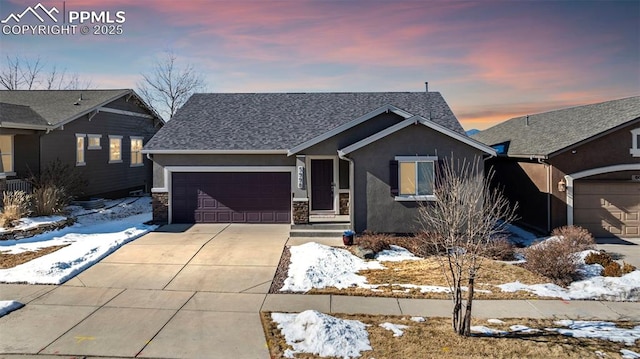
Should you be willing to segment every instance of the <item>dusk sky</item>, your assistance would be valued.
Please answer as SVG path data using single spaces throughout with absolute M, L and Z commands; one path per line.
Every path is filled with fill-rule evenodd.
M 40 57 L 48 66 L 55 65 L 90 81 L 94 88 L 136 88 L 141 72 L 150 70 L 156 57 L 168 50 L 173 51 L 182 64 L 190 63 L 204 75 L 208 92 L 424 91 L 424 82 L 429 81 L 429 90 L 441 92 L 465 129 L 482 129 L 515 116 L 626 97 L 640 94 L 640 1 L 316 1 L 286 1 L 66 0 L 65 10 L 109 11 L 112 19 L 117 11 L 125 11 L 122 35 L 60 35 L 0 34 L 0 48 L 3 64 L 6 56 Z M 0 19 L 37 5 L 38 0 L 0 0 Z M 42 1 L 46 8 L 56 7 L 62 17 L 63 1 Z M 37 19 L 25 17 L 21 23 L 38 24 Z

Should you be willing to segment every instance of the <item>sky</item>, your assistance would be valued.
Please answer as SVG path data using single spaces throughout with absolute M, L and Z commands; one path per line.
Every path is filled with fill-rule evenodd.
M 49 68 L 55 66 L 90 82 L 93 88 L 135 88 L 143 72 L 150 72 L 156 60 L 170 51 L 175 54 L 179 65 L 192 65 L 204 77 L 207 92 L 286 92 L 423 91 L 428 80 L 430 91 L 440 91 L 465 129 L 483 129 L 513 117 L 556 109 L 632 96 L 640 95 L 640 1 L 471 1 L 281 0 L 224 1 L 156 0 L 41 0 L 46 9 L 57 8 L 58 24 L 47 18 L 44 25 L 77 26 L 75 34 L 34 34 L 20 30 L 20 26 L 43 24 L 31 14 L 26 14 L 18 24 L 12 19 L 0 25 L 0 63 L 5 66 L 7 57 L 40 58 Z M 1 20 L 38 4 L 38 0 L 0 0 Z M 69 22 L 73 11 L 109 15 L 83 22 Z M 102 26 L 121 26 L 121 35 L 97 35 L 92 32 Z M 80 34 L 81 26 L 89 26 L 89 34 Z

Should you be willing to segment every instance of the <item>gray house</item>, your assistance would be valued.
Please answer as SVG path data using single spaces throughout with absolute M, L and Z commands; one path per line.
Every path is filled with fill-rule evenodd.
M 505 190 L 505 194 L 513 201 L 520 202 L 519 214 L 523 223 L 544 232 L 548 232 L 559 226 L 575 224 L 586 228 L 598 237 L 640 237 L 640 96 L 534 114 L 511 119 L 471 136 L 496 149 L 498 156 L 486 162 L 495 169 L 495 179 Z
M 147 191 L 151 189 L 152 164 L 141 152 L 143 146 L 164 123 L 161 118 L 144 103 L 133 90 L 123 89 L 119 90 L 56 90 L 0 91 L 0 155 L 2 159 L 0 167 L 0 189 L 18 189 L 24 185 L 22 179 L 32 173 L 37 174 L 49 164 L 57 159 L 77 168 L 89 182 L 84 195 L 110 197 L 125 196 L 134 191 Z
M 397 93 L 377 93 L 275 93 L 195 94 L 177 113 L 146 145 L 143 152 L 150 155 L 154 163 L 154 218 L 159 221 L 191 223 L 195 222 L 306 223 L 315 216 L 328 217 L 346 215 L 355 231 L 410 232 L 416 229 L 418 201 L 433 201 L 433 182 L 438 163 L 448 157 L 472 159 L 476 156 L 495 156 L 493 149 L 467 137 L 459 123 L 439 92 Z

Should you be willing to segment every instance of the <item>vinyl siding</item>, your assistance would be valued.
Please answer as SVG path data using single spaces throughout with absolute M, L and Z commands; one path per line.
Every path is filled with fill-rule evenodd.
M 139 187 L 147 189 L 151 188 L 152 163 L 144 157 L 144 166 L 130 167 L 130 136 L 142 136 L 144 144 L 152 137 L 155 132 L 152 119 L 104 112 L 100 112 L 89 121 L 88 117 L 84 116 L 65 125 L 63 129 L 55 130 L 41 137 L 41 163 L 43 167 L 57 158 L 75 167 L 76 150 L 76 133 L 102 135 L 101 142 L 101 150 L 91 150 L 85 149 L 85 166 L 76 167 L 88 179 L 89 183 L 86 193 L 87 196 L 125 190 Z M 115 135 L 122 136 L 122 163 L 115 163 L 109 164 L 109 135 Z

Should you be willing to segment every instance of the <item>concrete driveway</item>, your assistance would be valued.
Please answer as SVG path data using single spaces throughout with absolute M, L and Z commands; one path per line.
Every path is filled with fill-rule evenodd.
M 0 354 L 40 354 L 78 356 L 180 358 L 269 358 L 258 313 L 263 305 L 289 232 L 289 225 L 267 225 L 213 224 L 189 226 L 172 225 L 164 227 L 124 246 L 95 265 L 61 286 L 0 285 L 3 298 L 18 300 L 27 306 L 0 319 Z

